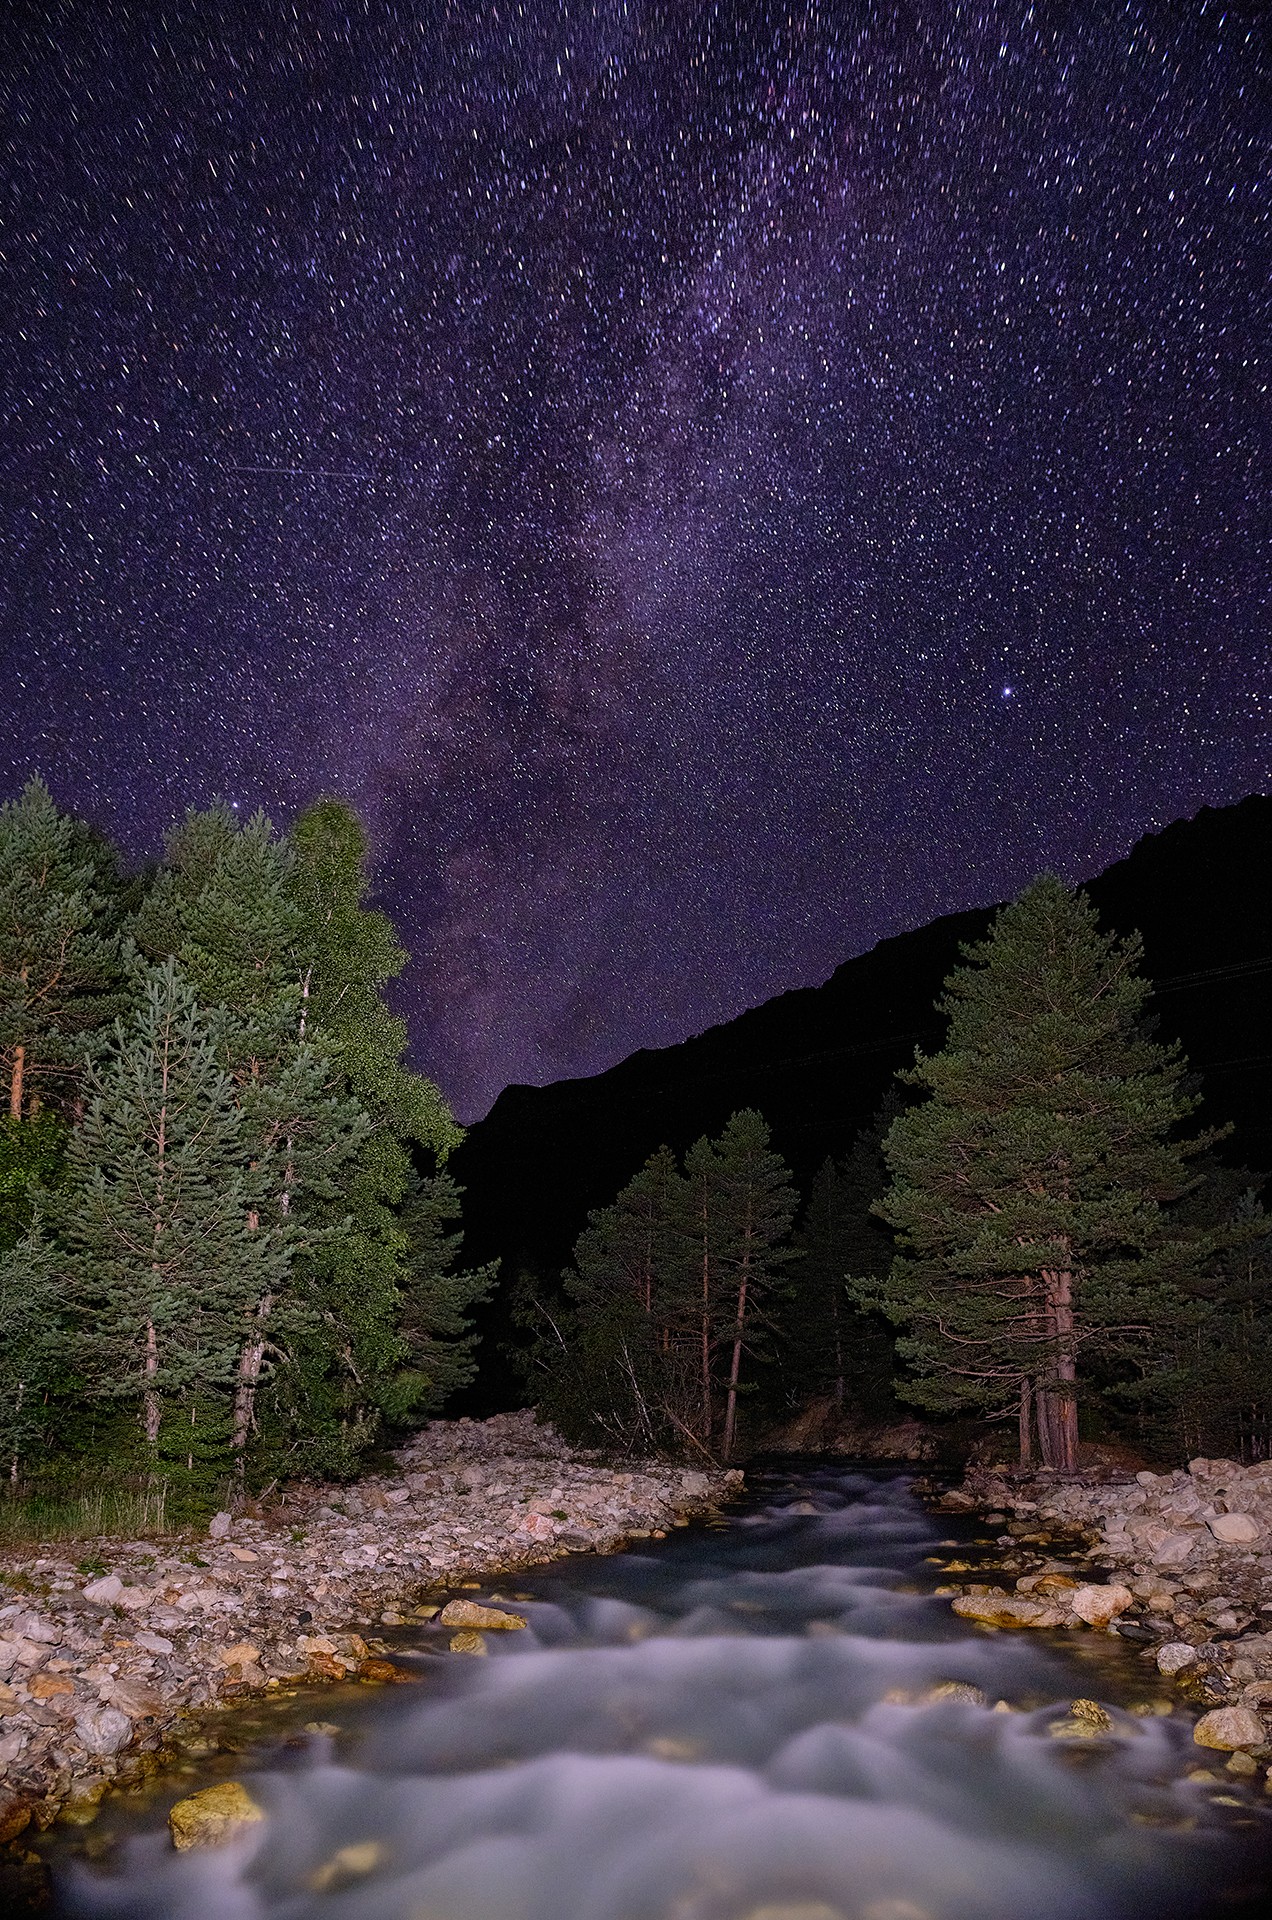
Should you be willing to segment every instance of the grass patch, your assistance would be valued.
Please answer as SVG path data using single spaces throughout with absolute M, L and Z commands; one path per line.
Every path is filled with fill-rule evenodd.
M 145 1538 L 161 1536 L 170 1530 L 169 1487 L 164 1478 L 118 1476 L 87 1484 L 82 1476 L 74 1480 L 51 1476 L 20 1481 L 0 1490 L 0 1549 L 96 1537 Z

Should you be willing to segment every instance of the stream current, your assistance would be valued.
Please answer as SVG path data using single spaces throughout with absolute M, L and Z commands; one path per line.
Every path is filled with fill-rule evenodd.
M 957 1544 L 917 1501 L 905 1472 L 836 1466 L 752 1474 L 750 1507 L 609 1557 L 578 1556 L 480 1594 L 516 1603 L 529 1629 L 487 1636 L 488 1658 L 435 1657 L 427 1628 L 398 1638 L 397 1658 L 421 1658 L 422 1686 L 311 1695 L 300 1706 L 327 1717 L 328 1732 L 262 1726 L 233 1768 L 268 1814 L 246 1839 L 216 1852 L 174 1854 L 164 1824 L 171 1801 L 227 1771 L 161 1781 L 140 1804 L 120 1795 L 99 1824 L 116 1839 L 91 1866 L 55 1844 L 53 1913 L 90 1920 L 592 1920 L 1132 1920 L 1272 1913 L 1272 1814 L 1266 1800 L 1192 1743 L 1192 1723 L 1136 1648 L 1108 1634 L 999 1634 L 967 1627 L 933 1591 L 953 1551 L 975 1558 L 970 1522 Z M 1113 1725 L 1098 1738 L 1056 1736 L 1076 1697 L 1105 1703 Z

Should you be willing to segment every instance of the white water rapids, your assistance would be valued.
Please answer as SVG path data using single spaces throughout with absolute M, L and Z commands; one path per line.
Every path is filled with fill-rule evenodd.
M 1159 1920 L 1159 1917 L 1257 1913 L 1268 1881 L 1272 1820 L 1261 1796 L 1222 1777 L 1222 1756 L 1205 1756 L 1191 1743 L 1192 1715 L 1146 1711 L 1166 1692 L 1128 1644 L 1103 1636 L 993 1634 L 968 1628 L 934 1595 L 941 1534 L 909 1491 L 909 1476 L 839 1467 L 773 1476 L 758 1484 L 769 1504 L 610 1558 L 574 1558 L 499 1593 L 529 1592 L 526 1632 L 488 1635 L 488 1659 L 426 1656 L 421 1687 L 377 1693 L 335 1742 L 311 1735 L 297 1752 L 277 1744 L 239 1772 L 269 1816 L 248 1838 L 218 1852 L 173 1854 L 162 1825 L 174 1784 L 103 1865 L 60 1869 L 54 1911 L 86 1920 Z M 1056 1739 L 1074 1697 L 1103 1694 L 1113 1730 L 1097 1741 Z M 942 1682 L 968 1682 L 987 1696 L 923 1701 Z M 1213 1759 L 1215 1778 L 1188 1780 L 1186 1772 Z

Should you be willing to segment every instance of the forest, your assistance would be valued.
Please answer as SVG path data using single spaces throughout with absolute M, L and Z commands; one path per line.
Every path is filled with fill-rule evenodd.
M 445 1164 L 461 1133 L 438 1089 L 405 1065 L 406 1030 L 383 996 L 406 960 L 388 919 L 366 906 L 368 846 L 357 816 L 339 800 L 320 800 L 280 834 L 261 813 L 242 821 L 228 805 L 190 812 L 169 834 L 161 861 L 136 874 L 102 835 L 60 809 L 38 778 L 0 812 L 0 1071 L 7 1100 L 0 1130 L 0 1455 L 14 1492 L 50 1477 L 160 1487 L 171 1514 L 294 1475 L 346 1475 L 387 1436 L 437 1409 L 473 1371 L 467 1311 L 492 1285 L 493 1272 L 457 1269 L 459 1194 Z
M 1259 1201 L 1263 1176 L 1222 1158 L 1228 1128 L 1199 1126 L 1200 1085 L 1179 1048 L 1157 1037 L 1139 936 L 1104 932 L 1087 897 L 1044 875 L 996 916 L 985 939 L 968 945 L 935 1010 L 945 1023 L 944 1044 L 915 1058 L 844 1156 L 826 1158 L 802 1201 L 758 1111 L 739 1110 L 716 1138 L 701 1137 L 678 1161 L 666 1146 L 652 1155 L 608 1206 L 593 1211 L 562 1277 L 525 1270 L 516 1278 L 514 1314 L 527 1392 L 572 1436 L 624 1448 L 672 1447 L 717 1459 L 777 1443 L 792 1417 L 815 1405 L 861 1432 L 919 1413 L 936 1448 L 955 1461 L 979 1441 L 1064 1472 L 1075 1469 L 1083 1444 L 1123 1445 L 1157 1460 L 1208 1452 L 1248 1459 L 1272 1453 L 1272 1224 Z
M 50 1481 L 158 1487 L 171 1512 L 199 1511 L 295 1477 L 345 1476 L 472 1382 L 475 1312 L 496 1287 L 496 1266 L 463 1264 L 459 1191 L 447 1163 L 462 1136 L 439 1089 L 405 1064 L 407 1032 L 384 996 L 406 961 L 388 918 L 368 905 L 369 846 L 359 819 L 341 800 L 319 800 L 284 833 L 219 803 L 176 824 L 159 861 L 139 872 L 35 780 L 0 815 L 0 1317 L 0 1448 L 11 1502 Z M 1180 1050 L 1154 1032 L 1138 937 L 1103 930 L 1088 898 L 1043 875 L 967 947 L 937 1006 L 945 1040 L 901 1074 L 874 1121 L 799 1194 L 761 1113 L 747 1106 L 678 1156 L 664 1145 L 583 1225 L 567 1270 L 505 1272 L 523 1394 L 576 1442 L 612 1454 L 667 1453 L 719 1463 L 752 1453 L 807 1407 L 881 1426 L 917 1411 L 954 1450 L 1005 1424 L 1022 1460 L 1072 1471 L 1083 1443 L 1122 1439 L 1153 1458 L 1208 1451 L 1250 1458 L 1272 1451 L 1272 1225 L 1260 1206 L 1261 1176 L 1222 1159 L 1224 1129 L 1198 1125 L 1199 1088 Z

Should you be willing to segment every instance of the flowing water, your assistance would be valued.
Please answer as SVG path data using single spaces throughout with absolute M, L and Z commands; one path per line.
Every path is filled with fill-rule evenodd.
M 340 1733 L 264 1737 L 234 1767 L 269 1814 L 247 1839 L 219 1852 L 174 1855 L 163 1822 L 170 1801 L 215 1776 L 165 1782 L 138 1809 L 120 1796 L 101 1822 L 119 1835 L 96 1864 L 55 1856 L 55 1914 L 131 1920 L 778 1920 L 1142 1920 L 1272 1912 L 1272 1815 L 1265 1799 L 1192 1744 L 1192 1715 L 1173 1711 L 1152 1665 L 1111 1635 L 1001 1635 L 968 1628 L 933 1591 L 955 1544 L 916 1501 L 905 1473 L 837 1467 L 752 1476 L 752 1505 L 715 1528 L 694 1528 L 613 1557 L 577 1557 L 495 1591 L 521 1594 L 529 1631 L 489 1635 L 487 1659 L 429 1654 L 427 1629 L 414 1635 L 424 1678 L 420 1687 L 310 1697 L 301 1707 L 341 1723 Z M 1105 1701 L 1113 1726 L 1100 1738 L 1056 1737 L 1076 1696 Z

